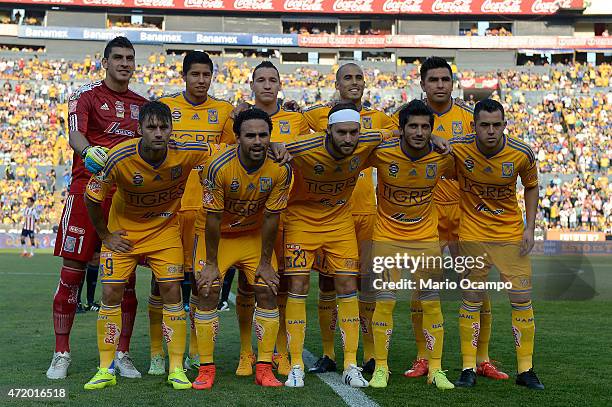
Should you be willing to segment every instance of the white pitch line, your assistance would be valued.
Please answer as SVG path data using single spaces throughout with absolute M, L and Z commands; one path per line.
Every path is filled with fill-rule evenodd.
M 335 372 L 326 372 L 328 373 L 316 374 L 317 377 L 326 384 L 350 407 L 380 407 L 379 404 L 374 401 L 357 388 L 350 387 L 342 382 L 341 375 Z M 313 365 L 318 360 L 308 349 L 304 349 L 303 354 L 303 359 L 305 363 L 306 370 Z M 236 297 L 231 291 L 228 298 L 231 303 L 235 305 Z

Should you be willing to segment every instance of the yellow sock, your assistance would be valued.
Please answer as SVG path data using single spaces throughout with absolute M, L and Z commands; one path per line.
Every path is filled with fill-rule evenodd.
M 428 358 L 429 371 L 441 370 L 441 360 L 443 349 L 444 335 L 443 322 L 443 318 L 440 301 L 439 299 L 433 299 L 429 300 L 422 300 L 421 303 L 423 311 L 423 333 L 425 340 L 425 346 L 428 353 Z
M 213 363 L 213 356 L 215 344 L 219 326 L 218 312 L 216 309 L 212 310 L 201 310 L 196 307 L 195 316 L 195 323 L 198 339 L 198 351 L 200 358 L 200 364 Z
M 372 328 L 374 344 L 374 354 L 376 362 L 376 367 L 381 367 L 388 368 L 387 362 L 391 336 L 393 329 L 393 312 L 395 305 L 395 300 L 391 298 L 383 299 L 377 297 L 375 309 L 372 318 Z
M 190 309 L 189 314 L 190 326 L 189 351 L 189 356 L 190 358 L 194 357 L 198 354 L 197 335 L 194 318 L 196 309 L 197 308 L 198 300 L 197 296 L 191 295 L 189 303 L 190 303 Z
M 420 300 L 416 299 L 416 292 L 413 293 L 413 298 L 410 303 L 410 307 L 412 324 L 415 340 L 417 351 L 417 359 L 425 359 L 427 354 L 425 346 L 425 339 L 423 335 L 423 312 Z
M 482 305 L 482 302 L 472 302 L 463 300 L 459 314 L 459 325 L 461 348 L 463 363 L 463 369 L 467 369 L 470 368 L 475 369 L 476 365 L 476 357 L 478 340 L 480 328 L 480 309 Z
M 489 295 L 485 294 L 482 307 L 480 311 L 480 332 L 478 340 L 477 353 L 477 364 L 489 360 L 489 343 L 491 335 L 492 323 L 491 303 Z
M 323 350 L 323 354 L 328 356 L 330 359 L 335 360 L 335 334 L 337 318 L 336 295 L 335 291 L 325 292 L 319 291 L 318 314 Z
M 363 349 L 363 357 L 364 363 L 375 357 L 374 356 L 374 342 L 371 324 L 372 318 L 376 305 L 375 299 L 364 298 L 360 297 L 359 300 L 359 314 L 361 326 Z
M 243 292 L 239 288 L 236 299 L 236 312 L 238 320 L 240 333 L 240 353 L 253 353 L 252 345 L 251 341 L 252 337 L 252 330 L 253 316 L 255 305 L 255 297 L 254 292 Z
M 512 329 L 515 341 L 515 346 L 517 355 L 518 373 L 522 373 L 532 368 L 532 359 L 534 347 L 535 325 L 534 315 L 531 301 L 524 303 L 511 303 L 512 307 Z
M 186 337 L 186 316 L 183 304 L 181 302 L 174 304 L 164 304 L 163 309 L 163 334 L 167 345 L 169 360 L 169 371 L 172 372 L 176 368 L 183 368 L 183 360 Z
M 359 341 L 359 332 L 360 328 L 359 319 L 359 306 L 356 292 L 346 295 L 338 296 L 338 322 L 343 341 L 344 359 L 344 367 L 345 371 L 351 365 L 357 365 L 357 353 Z
M 277 337 L 276 342 L 276 350 L 279 354 L 288 355 L 287 340 L 287 334 L 285 322 L 286 309 L 287 299 L 287 293 L 279 293 L 277 297 L 277 301 L 279 313 L 279 324 Z
M 163 304 L 160 296 L 150 295 L 148 307 L 149 319 L 150 343 L 150 351 L 151 355 L 158 355 L 165 356 L 163 345 L 162 327 L 163 313 Z
M 100 367 L 105 368 L 113 368 L 116 349 L 118 344 L 121 330 L 121 308 L 120 304 L 112 306 L 107 306 L 102 303 L 98 314 L 97 323 L 97 339 L 100 358 Z
M 290 293 L 288 293 L 288 296 L 286 308 L 286 326 L 289 350 L 291 358 L 291 365 L 300 365 L 304 370 L 304 365 L 302 357 L 305 336 L 306 322 L 306 301 L 307 295 L 301 295 Z
M 279 312 L 278 308 L 272 309 L 265 309 L 258 307 L 255 310 L 255 328 L 258 345 L 257 360 L 259 362 L 272 362 L 272 356 L 278 332 L 279 324 Z

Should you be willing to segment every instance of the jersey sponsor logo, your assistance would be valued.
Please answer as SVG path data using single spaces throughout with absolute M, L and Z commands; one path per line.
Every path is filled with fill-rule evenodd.
M 404 213 L 399 212 L 392 215 L 391 214 L 391 218 L 397 221 L 404 223 L 417 223 L 419 222 L 424 218 L 420 216 L 418 217 L 410 218 Z
M 272 179 L 269 177 L 260 177 L 259 182 L 259 191 L 262 193 L 269 193 L 272 189 Z
M 347 190 L 355 187 L 358 177 L 359 176 L 354 176 L 345 180 L 331 181 L 320 181 L 316 180 L 304 179 L 309 193 L 318 194 L 334 195 L 338 195 L 343 193 Z
M 182 167 L 179 165 L 171 168 L 171 180 L 175 180 L 181 177 L 182 175 Z
M 234 193 L 238 191 L 240 187 L 240 183 L 238 179 L 237 178 L 233 178 L 231 183 L 230 184 L 230 192 L 232 192 Z
M 281 121 L 280 120 L 279 125 L 280 134 L 290 134 L 291 130 L 290 129 L 290 123 L 287 121 Z
M 173 214 L 173 212 L 164 211 L 162 212 L 146 212 L 141 218 L 145 219 L 156 218 L 154 217 L 170 218 Z
M 209 109 L 208 112 L 208 123 L 211 124 L 217 124 L 218 122 L 218 111 L 215 109 Z
M 136 172 L 135 172 L 133 176 L 132 181 L 135 186 L 142 186 L 144 179 L 143 177 L 140 173 Z
M 474 159 L 470 156 L 468 156 L 464 161 L 464 165 L 466 169 L 468 172 L 472 172 L 474 168 Z
M 115 107 L 116 117 L 119 118 L 124 118 L 125 114 L 125 107 L 123 102 L 121 101 L 116 101 L 115 103 Z
M 483 199 L 502 200 L 512 197 L 514 192 L 510 185 L 500 185 L 480 183 L 466 177 L 464 177 L 460 186 L 463 191 L 471 193 Z
M 431 201 L 434 188 L 434 186 L 430 186 L 422 188 L 403 188 L 383 183 L 382 198 L 394 204 L 404 206 L 421 205 Z
M 173 120 L 176 121 L 180 120 L 182 116 L 182 114 L 179 108 L 174 108 L 171 114 Z
M 256 200 L 226 199 L 224 207 L 226 211 L 232 214 L 244 217 L 248 217 L 257 214 L 265 208 L 267 197 L 263 197 Z M 239 225 L 242 222 L 238 222 Z
M 504 209 L 500 208 L 501 209 L 495 209 L 493 210 L 489 208 L 486 204 L 482 203 L 481 203 L 475 206 L 475 208 L 477 212 L 487 212 L 491 214 L 496 216 L 504 213 Z
M 356 156 L 352 158 L 349 163 L 349 171 L 354 171 L 359 167 L 360 163 L 360 157 L 358 156 Z
M 134 104 L 130 104 L 130 115 L 131 119 L 138 120 L 139 118 L 139 106 Z
M 182 142 L 184 138 L 189 140 L 187 141 L 203 142 L 215 144 L 219 143 L 218 142 L 219 132 L 215 133 L 207 134 L 189 133 L 179 132 L 181 133 L 173 133 L 172 137 L 177 140 Z
M 120 128 L 120 122 L 111 122 L 104 132 L 110 134 L 115 134 L 124 136 L 133 137 L 135 136 L 135 132 L 131 130 L 125 129 Z
M 503 162 L 502 165 L 502 177 L 505 178 L 509 178 L 513 177 L 514 173 L 514 163 L 512 162 Z
M 460 121 L 453 121 L 452 124 L 452 130 L 453 136 L 461 136 L 463 133 L 463 123 Z
M 190 118 L 193 120 L 200 120 L 200 118 L 198 114 L 196 113 Z
M 388 175 L 395 178 L 399 172 L 399 165 L 395 162 L 393 162 L 389 164 Z
M 69 231 L 73 233 L 80 234 L 78 235 L 83 235 L 85 234 L 85 230 L 82 228 L 72 225 L 69 226 Z
M 164 190 L 151 192 L 139 193 L 128 191 L 125 192 L 126 202 L 129 205 L 140 207 L 152 207 L 167 204 L 182 197 L 184 192 L 184 185 L 178 184 Z
M 105 103 L 104 102 L 100 108 L 102 110 L 108 111 L 110 110 L 106 102 Z
M 362 117 L 362 126 L 367 129 L 372 129 L 372 118 L 370 117 Z
M 322 175 L 324 172 L 325 168 L 322 164 L 318 163 L 316 163 L 313 168 L 315 175 Z
M 426 169 L 425 176 L 426 174 L 426 179 L 433 179 L 436 177 L 437 173 L 437 163 L 429 163 L 431 164 L 427 164 Z

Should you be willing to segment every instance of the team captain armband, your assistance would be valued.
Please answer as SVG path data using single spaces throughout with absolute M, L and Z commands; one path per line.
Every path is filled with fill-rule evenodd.
M 88 199 L 100 203 L 105 199 L 110 188 L 110 184 L 99 175 L 93 175 L 90 179 L 87 185 L 85 193 Z

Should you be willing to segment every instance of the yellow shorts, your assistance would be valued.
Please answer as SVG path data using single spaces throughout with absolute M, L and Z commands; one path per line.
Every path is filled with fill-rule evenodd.
M 476 264 L 460 275 L 460 278 L 465 278 L 472 282 L 486 282 L 491 266 L 494 264 L 500 273 L 501 282 L 509 282 L 513 285 L 509 291 L 515 293 L 529 293 L 532 288 L 532 273 L 530 256 L 520 256 L 520 242 L 491 242 L 487 243 L 470 241 L 459 241 L 459 248 L 461 255 L 465 258 L 474 258 Z
M 449 241 L 458 241 L 459 239 L 458 235 L 461 215 L 460 204 L 456 204 L 444 205 L 436 204 L 436 208 L 438 215 L 438 230 L 440 243 L 444 245 Z
M 183 266 L 183 251 L 181 246 L 157 250 L 153 252 L 145 253 L 148 265 L 152 270 L 157 282 L 162 282 L 183 281 L 184 277 Z M 104 283 L 126 283 L 141 258 L 141 254 L 112 252 L 103 246 L 100 255 L 100 261 L 99 270 L 102 277 L 101 280 Z
M 325 264 L 319 266 L 319 272 L 330 275 L 359 275 L 359 255 L 357 241 L 355 235 L 354 225 L 350 223 L 344 229 L 328 232 L 305 232 L 297 230 L 285 229 L 285 275 L 307 275 L 313 267 L 317 258 L 317 250 L 324 258 Z
M 183 263 L 185 272 L 191 271 L 193 267 L 194 253 L 194 246 L 195 226 L 196 216 L 199 210 L 186 210 L 177 212 L 183 248 Z
M 240 234 L 234 236 L 222 235 L 219 243 L 218 256 L 217 260 L 220 277 L 213 285 L 220 285 L 224 278 L 227 269 L 235 265 L 245 276 L 250 285 L 268 286 L 262 281 L 256 280 L 255 275 L 260 262 L 261 254 L 261 233 L 255 231 L 250 233 Z M 203 269 L 206 261 L 206 248 L 204 236 L 204 231 L 197 230 L 195 237 L 195 266 L 194 270 L 196 278 Z M 275 270 L 278 270 L 275 253 L 272 257 L 272 265 Z
M 358 242 L 369 241 L 373 238 L 372 237 L 376 221 L 376 214 L 356 214 L 352 216 L 353 220 L 357 239 Z

